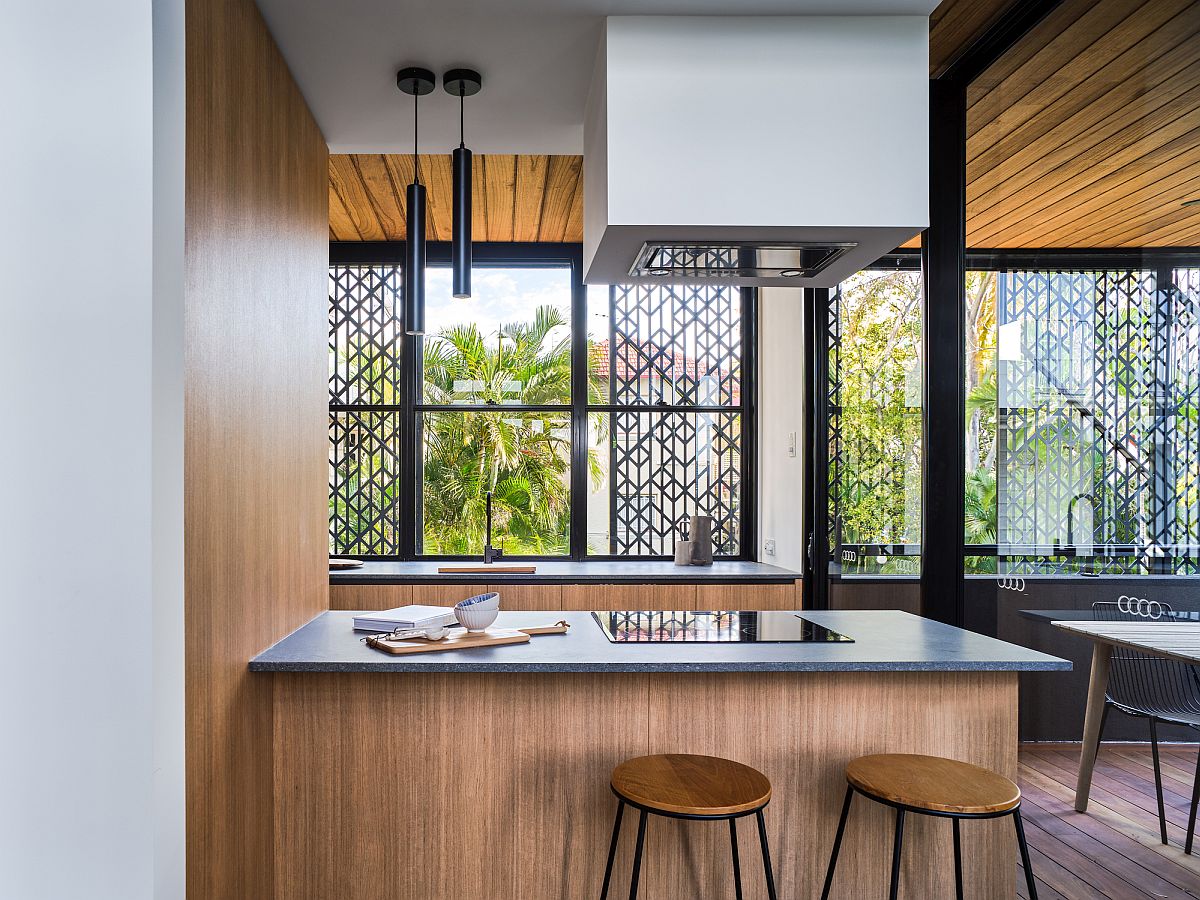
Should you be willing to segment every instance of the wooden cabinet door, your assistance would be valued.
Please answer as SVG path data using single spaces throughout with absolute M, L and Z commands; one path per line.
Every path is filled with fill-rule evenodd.
M 412 603 L 412 586 L 387 584 L 373 585 L 361 585 L 331 584 L 330 589 L 330 610 L 386 610 L 408 605 Z

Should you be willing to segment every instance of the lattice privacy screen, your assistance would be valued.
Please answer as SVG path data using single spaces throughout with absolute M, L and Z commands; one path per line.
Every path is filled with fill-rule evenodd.
M 611 349 L 607 367 L 611 412 L 611 481 L 610 530 L 611 552 L 623 555 L 669 555 L 693 513 L 713 516 L 715 551 L 723 556 L 739 554 L 743 431 L 742 401 L 743 307 L 741 290 L 727 285 L 613 286 L 610 290 Z

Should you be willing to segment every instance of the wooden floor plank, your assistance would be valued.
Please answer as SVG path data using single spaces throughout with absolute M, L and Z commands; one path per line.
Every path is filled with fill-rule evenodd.
M 1148 816 L 1139 808 L 1135 808 L 1118 798 L 1093 796 L 1086 815 L 1107 825 L 1126 839 L 1136 843 L 1162 857 L 1171 860 L 1200 880 L 1200 859 L 1182 854 L 1183 830 L 1169 826 L 1168 834 L 1173 843 L 1165 847 L 1160 843 L 1157 820 Z M 1068 787 L 1025 766 L 1021 773 L 1021 781 L 1027 785 L 1037 783 L 1056 796 L 1069 810 L 1073 810 L 1074 796 L 1074 786 Z
M 1149 848 L 1130 838 L 1097 816 L 1075 812 L 1070 801 L 1053 796 L 1031 783 L 1029 779 L 1022 779 L 1023 802 L 1035 804 L 1037 808 L 1057 818 L 1064 827 L 1071 827 L 1093 838 L 1101 845 L 1122 856 L 1132 863 L 1181 889 L 1187 890 L 1196 884 L 1197 875 L 1182 867 L 1175 860 L 1166 859 L 1157 850 Z
M 1200 858 L 1182 853 L 1196 746 L 1169 745 L 1161 748 L 1170 845 L 1160 843 L 1150 748 L 1148 744 L 1103 744 L 1098 758 L 1088 813 L 1077 813 L 1073 808 L 1079 744 L 1029 744 L 1021 747 L 1018 778 L 1023 794 L 1023 813 L 1039 895 L 1050 900 L 1057 897 L 1166 898 L 1177 900 L 1200 897 Z M 1018 896 L 1025 897 L 1024 876 L 1018 865 Z
M 1155 789 L 1152 758 L 1148 752 L 1145 766 L 1134 764 L 1125 758 L 1106 751 L 1103 768 L 1106 776 L 1122 783 L 1141 794 L 1154 796 Z M 1186 810 L 1190 802 L 1191 784 L 1176 778 L 1168 772 L 1166 761 L 1162 759 L 1164 802 Z M 1058 752 L 1051 757 L 1061 766 L 1069 769 L 1078 766 L 1078 753 Z
M 1186 890 L 1168 880 L 1156 871 L 1148 869 L 1125 856 L 1118 848 L 1108 845 L 1041 807 L 1027 798 L 1021 806 L 1027 826 L 1028 839 L 1058 861 L 1072 864 L 1072 872 L 1108 873 L 1101 879 L 1088 878 L 1090 883 L 1109 892 L 1109 885 L 1116 887 L 1119 895 L 1121 883 L 1133 896 L 1139 892 L 1152 897 L 1168 898 L 1172 900 L 1191 900 Z
M 1157 818 L 1157 805 L 1152 781 L 1146 791 L 1130 786 L 1114 776 L 1109 766 L 1098 763 L 1093 774 L 1093 790 L 1102 789 L 1140 807 L 1147 814 Z M 1077 759 L 1073 761 L 1067 758 L 1065 754 L 1041 755 L 1043 771 L 1053 771 L 1058 777 L 1068 779 L 1065 783 L 1074 784 L 1077 776 Z M 1187 803 L 1172 795 L 1164 794 L 1165 810 L 1168 822 L 1185 828 L 1187 817 Z
M 1146 896 L 1140 893 L 1131 898 L 1122 898 L 1118 895 L 1107 894 L 1072 872 L 1065 866 L 1043 852 L 1036 846 L 1030 846 L 1030 857 L 1039 885 L 1039 897 L 1042 882 L 1067 897 L 1076 898 L 1110 898 L 1110 900 L 1140 900 Z
M 1191 789 L 1196 770 L 1196 752 L 1192 750 L 1187 751 L 1169 750 L 1165 749 L 1159 752 L 1164 776 L 1176 779 L 1183 787 L 1186 794 L 1190 796 Z M 1110 751 L 1110 756 L 1118 756 L 1123 762 L 1141 767 L 1152 775 L 1152 760 L 1149 752 L 1136 750 L 1125 745 L 1119 745 Z

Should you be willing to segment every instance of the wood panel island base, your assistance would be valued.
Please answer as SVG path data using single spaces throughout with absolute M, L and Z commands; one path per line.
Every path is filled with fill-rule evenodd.
M 818 897 L 845 787 L 844 765 L 859 755 L 882 752 L 913 752 L 954 757 L 1016 777 L 1018 671 L 1066 668 L 1066 662 L 898 612 L 808 612 L 804 616 L 856 638 L 854 645 L 610 645 L 587 614 L 567 613 L 573 633 L 495 649 L 390 657 L 364 649 L 349 630 L 349 614 L 331 611 L 254 659 L 252 670 L 272 672 L 275 712 L 275 873 L 278 897 L 318 900 L 597 898 L 616 804 L 608 782 L 612 768 L 629 756 L 673 752 L 721 755 L 756 767 L 772 781 L 773 798 L 765 813 L 780 897 Z M 648 829 L 639 897 L 668 899 L 733 896 L 726 824 L 652 819 Z M 834 897 L 885 897 L 891 852 L 892 811 L 862 802 L 848 825 Z M 1016 849 L 1010 822 L 969 822 L 963 829 L 967 897 L 1013 897 Z M 953 896 L 951 833 L 948 823 L 916 817 L 906 828 L 902 895 L 913 897 Z M 610 897 L 627 895 L 634 833 L 624 833 Z M 744 864 L 746 898 L 766 897 L 760 871 Z M 520 628 L 546 615 L 528 612 L 503 614 L 498 625 Z M 742 860 L 757 859 L 756 835 L 741 828 Z

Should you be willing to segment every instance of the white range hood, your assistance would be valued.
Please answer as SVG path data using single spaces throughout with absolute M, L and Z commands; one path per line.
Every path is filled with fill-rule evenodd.
M 606 22 L 585 118 L 585 280 L 589 283 L 684 283 L 717 279 L 749 286 L 832 286 L 916 235 L 928 225 L 928 19 L 923 16 L 797 16 L 789 17 L 610 17 Z

